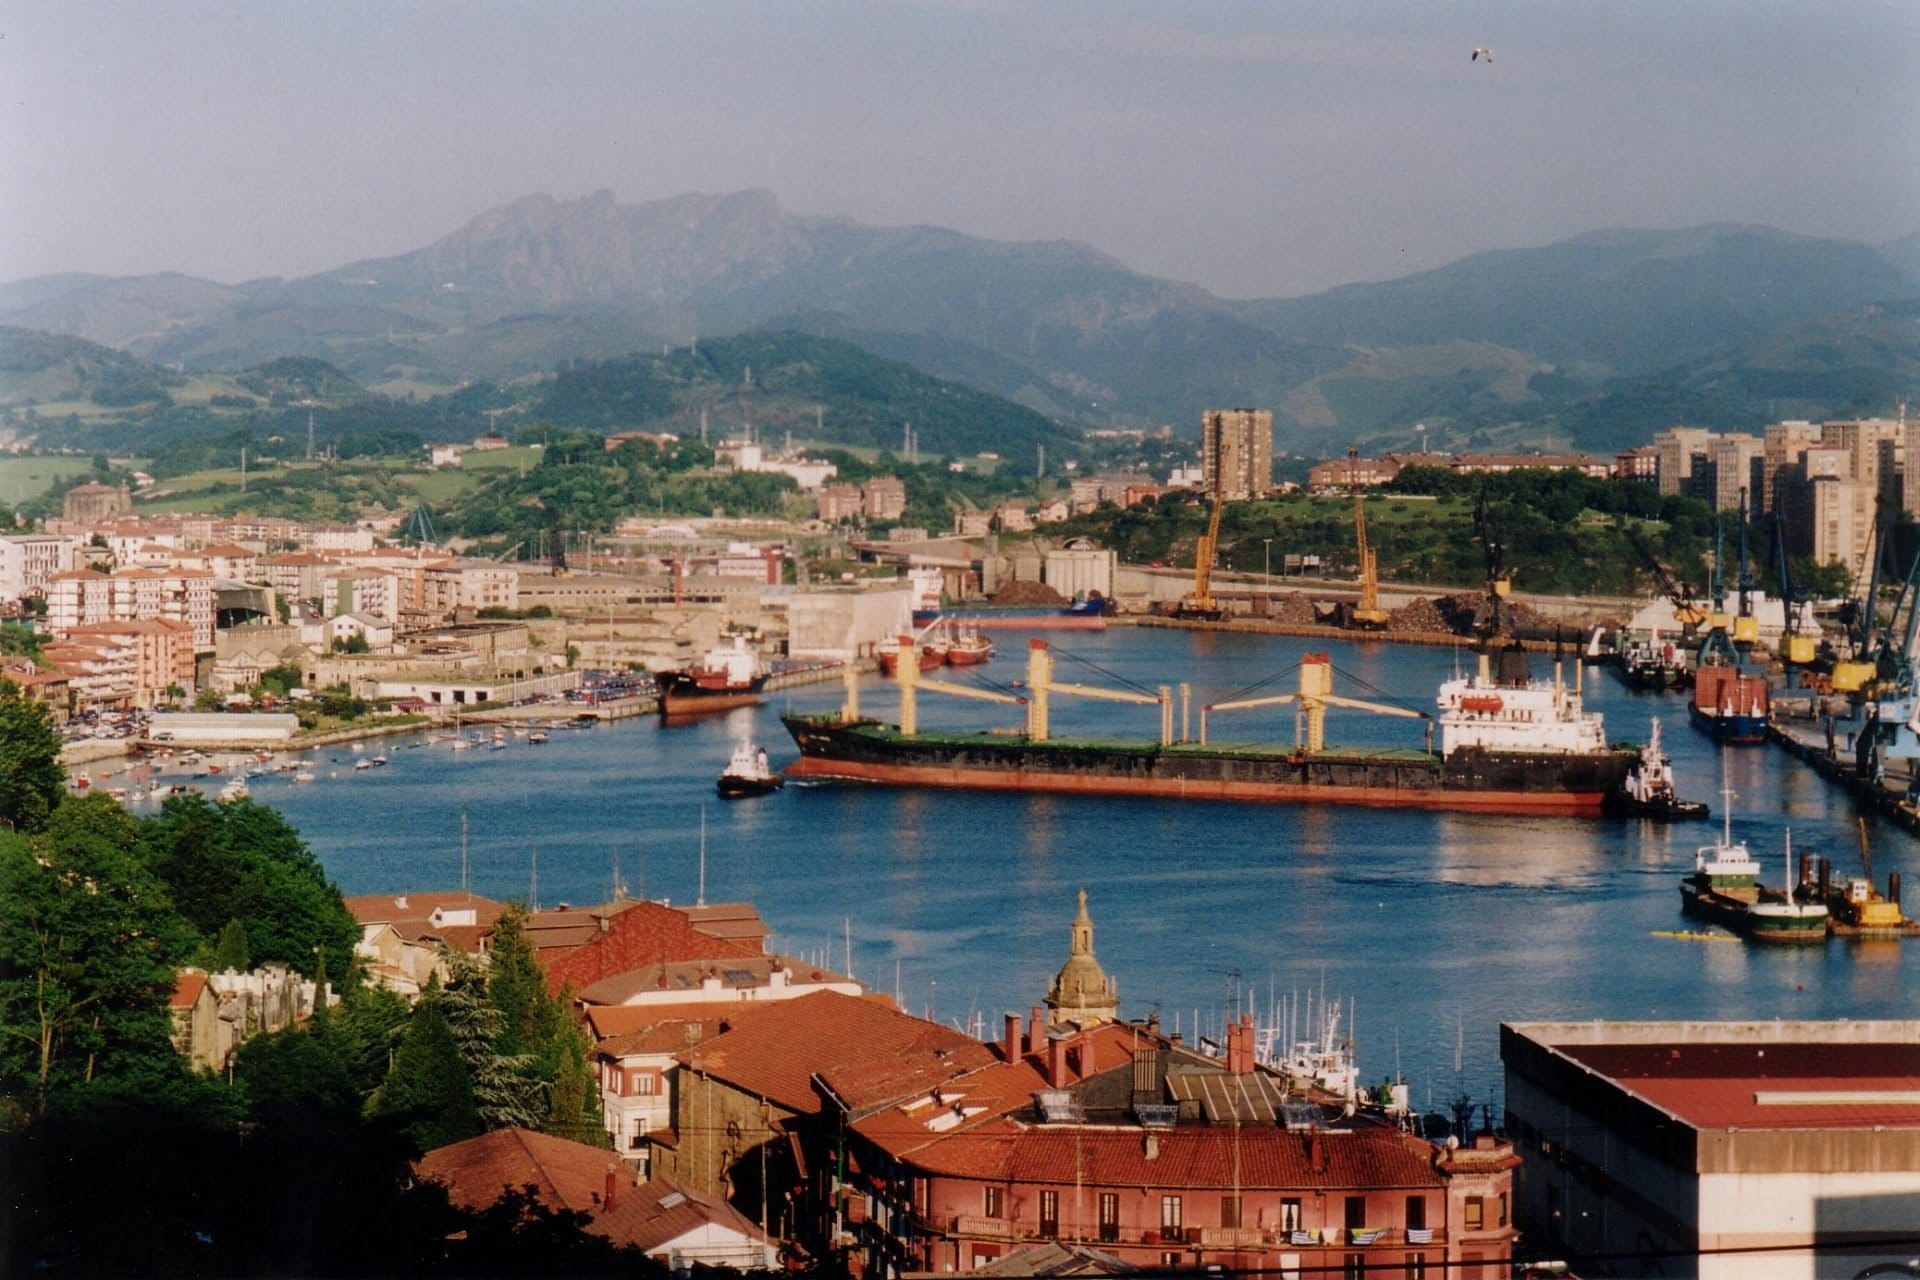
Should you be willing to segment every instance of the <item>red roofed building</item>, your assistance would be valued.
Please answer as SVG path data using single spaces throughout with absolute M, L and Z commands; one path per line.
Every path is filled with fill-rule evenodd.
M 475 1211 L 491 1207 L 506 1190 L 532 1186 L 535 1198 L 548 1209 L 586 1214 L 586 1231 L 641 1251 L 676 1268 L 698 1263 L 747 1271 L 773 1269 L 779 1260 L 776 1246 L 763 1230 L 724 1201 L 665 1178 L 636 1181 L 609 1151 L 524 1129 L 503 1129 L 428 1152 L 414 1165 L 418 1176 L 443 1183 L 454 1206 Z
M 1157 1020 L 1132 1024 L 1111 1020 L 1113 985 L 1095 961 L 1083 895 L 1068 960 L 1050 987 L 1049 1008 L 1008 1015 L 997 1053 L 936 1057 L 904 1051 L 885 1062 L 821 1070 L 815 1086 L 838 1107 L 847 1145 L 826 1189 L 833 1216 L 825 1233 L 850 1271 L 868 1276 L 975 1270 L 1042 1243 L 1096 1249 L 1134 1267 L 1276 1275 L 1504 1277 L 1515 1236 L 1508 1211 L 1516 1159 L 1509 1143 L 1489 1137 L 1453 1151 L 1404 1133 L 1377 1113 L 1352 1114 L 1345 1101 L 1258 1064 L 1251 1016 L 1227 1027 L 1225 1057 L 1210 1057 L 1162 1034 Z M 1070 990 L 1090 995 L 1082 1008 L 1058 997 Z
M 231 1036 L 225 1033 L 219 1018 L 219 997 L 212 988 L 204 971 L 190 968 L 179 972 L 168 1002 L 172 1023 L 171 1041 L 174 1047 L 195 1069 L 213 1071 L 223 1065 Z
M 718 937 L 695 926 L 686 913 L 648 900 L 635 903 L 611 916 L 595 916 L 599 931 L 591 939 L 558 955 L 541 954 L 551 990 L 557 993 L 570 985 L 579 992 L 616 975 L 663 962 L 701 960 L 717 961 L 762 955 L 757 941 Z
M 1903 1264 L 1914 1255 L 1915 1222 L 1920 1222 L 1920 1021 L 1521 1023 L 1500 1028 L 1509 1126 L 1525 1164 L 1517 1210 L 1519 1224 L 1535 1248 L 1591 1257 L 1653 1258 L 1683 1262 L 1666 1273 L 1721 1280 L 1751 1276 L 1879 1275 L 1875 1262 Z
M 762 1190 L 779 1211 L 772 1224 L 777 1235 L 802 1237 L 813 1250 L 823 1245 L 839 1131 L 840 1107 L 823 1094 L 819 1080 L 898 1070 L 900 1063 L 929 1058 L 953 1063 L 949 1070 L 971 1070 L 992 1060 L 986 1047 L 959 1032 L 902 1012 L 883 996 L 858 997 L 827 991 L 776 1002 L 739 1004 L 727 1017 L 721 1032 L 678 1055 L 673 1132 L 652 1136 L 652 1168 L 701 1189 L 725 1194 L 742 1206 L 759 1204 Z

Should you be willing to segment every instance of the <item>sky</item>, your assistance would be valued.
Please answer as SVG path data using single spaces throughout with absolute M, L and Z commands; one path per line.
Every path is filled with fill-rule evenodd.
M 623 203 L 763 186 L 790 211 L 883 225 L 934 224 L 997 240 L 1078 240 L 1148 274 L 1197 283 L 1225 297 L 1285 296 L 1436 267 L 1474 252 L 1545 244 L 1596 229 L 1736 222 L 1877 243 L 1920 231 L 1920 5 L 1907 0 L 1581 0 L 1577 3 L 1329 0 L 1050 4 L 1021 0 L 653 0 L 296 4 L 7 0 L 0 24 L 0 281 L 73 270 L 121 275 L 172 270 L 225 282 L 306 274 L 421 247 L 491 207 L 539 191 L 566 199 L 609 188 Z

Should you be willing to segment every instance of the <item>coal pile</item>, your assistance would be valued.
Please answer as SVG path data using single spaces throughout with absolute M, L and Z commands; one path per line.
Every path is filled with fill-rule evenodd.
M 1453 630 L 1447 615 L 1438 604 L 1425 598 L 1418 598 L 1389 613 L 1387 630 L 1398 632 L 1444 632 Z

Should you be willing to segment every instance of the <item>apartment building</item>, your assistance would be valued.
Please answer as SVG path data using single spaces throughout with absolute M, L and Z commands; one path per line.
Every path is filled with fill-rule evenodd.
M 1203 488 L 1211 495 L 1226 501 L 1247 500 L 1263 494 L 1272 487 L 1272 411 L 1243 408 L 1227 410 L 1210 410 L 1203 415 L 1201 456 Z
M 79 540 L 68 536 L 43 534 L 0 537 L 0 601 L 14 601 L 34 597 L 44 598 L 48 584 L 55 575 L 73 570 Z

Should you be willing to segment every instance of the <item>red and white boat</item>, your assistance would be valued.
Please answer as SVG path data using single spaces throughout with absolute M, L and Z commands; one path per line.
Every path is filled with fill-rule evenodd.
M 657 673 L 662 715 L 669 717 L 702 714 L 757 704 L 771 672 L 743 636 L 733 636 L 731 643 L 707 651 L 697 662 L 683 670 Z
M 990 660 L 994 652 L 991 641 L 976 629 L 969 628 L 951 639 L 946 658 L 948 664 L 956 667 L 982 664 Z

